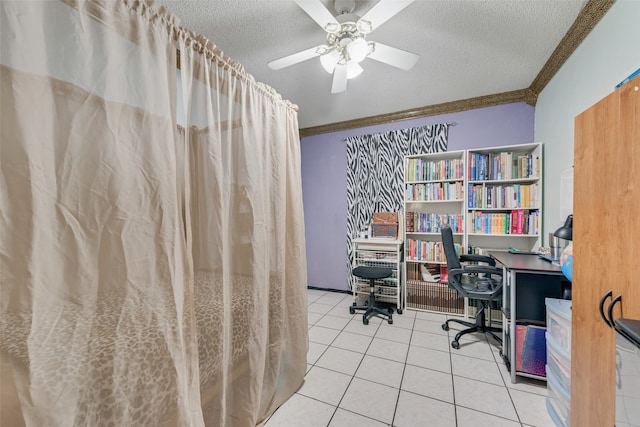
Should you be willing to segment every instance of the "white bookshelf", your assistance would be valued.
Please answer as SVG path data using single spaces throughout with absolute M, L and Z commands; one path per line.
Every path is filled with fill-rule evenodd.
M 512 247 L 524 251 L 537 251 L 541 244 L 542 212 L 542 150 L 542 143 L 526 144 L 405 156 L 404 248 L 406 308 L 442 312 L 467 316 L 475 314 L 473 309 L 442 281 L 433 280 L 428 276 L 423 281 L 423 265 L 433 272 L 436 266 L 446 266 L 440 235 L 440 227 L 444 222 L 452 226 L 455 243 L 459 245 L 461 253 L 484 253 L 488 250 L 507 250 Z M 498 310 L 493 320 L 499 321 L 501 316 Z
M 405 246 L 405 284 L 406 306 L 413 309 L 433 311 L 464 315 L 466 311 L 466 302 L 437 277 L 441 265 L 446 267 L 440 232 L 442 224 L 450 224 L 454 233 L 454 239 L 462 252 L 466 244 L 465 230 L 466 188 L 465 184 L 466 158 L 466 151 L 452 151 L 439 153 L 409 156 L 405 157 L 405 200 L 404 204 L 405 224 L 404 242 Z
M 543 186 L 542 177 L 542 143 L 506 146 L 467 151 L 467 212 L 467 245 L 481 254 L 488 249 L 508 249 L 512 247 L 525 251 L 536 251 L 541 244 Z

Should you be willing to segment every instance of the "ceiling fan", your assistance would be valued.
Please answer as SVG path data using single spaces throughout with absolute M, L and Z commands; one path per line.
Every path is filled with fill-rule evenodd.
M 331 93 L 338 93 L 346 91 L 347 80 L 360 74 L 364 69 L 359 65 L 366 57 L 407 71 L 418 61 L 419 55 L 380 43 L 366 40 L 366 36 L 415 0 L 381 0 L 361 17 L 352 13 L 355 7 L 355 0 L 335 0 L 334 6 L 338 14 L 335 18 L 320 0 L 295 0 L 298 5 L 317 23 L 326 31 L 326 43 L 267 63 L 271 69 L 278 70 L 319 56 L 323 68 L 328 72 L 333 74 L 333 79 Z

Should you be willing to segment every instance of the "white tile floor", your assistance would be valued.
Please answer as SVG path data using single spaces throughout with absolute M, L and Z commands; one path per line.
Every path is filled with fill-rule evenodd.
M 327 291 L 309 289 L 308 294 L 309 348 L 307 360 L 308 368 L 303 386 L 267 420 L 264 427 L 333 427 L 380 426 L 415 427 L 419 426 L 500 427 L 523 426 L 554 427 L 545 407 L 546 383 L 520 377 L 517 384 L 511 384 L 507 370 L 498 353 L 499 347 L 479 334 L 465 335 L 460 342 L 460 350 L 451 349 L 450 343 L 456 330 L 465 328 L 454 323 L 448 334 L 440 327 L 446 317 L 440 314 L 405 310 L 402 315 L 394 314 L 394 324 L 390 325 L 380 318 L 373 317 L 368 325 L 362 325 L 362 311 L 350 316 L 348 308 L 352 301 L 351 295 Z

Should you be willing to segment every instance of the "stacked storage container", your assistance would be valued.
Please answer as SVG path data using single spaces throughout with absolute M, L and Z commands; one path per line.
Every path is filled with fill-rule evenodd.
M 571 365 L 570 361 L 571 355 L 571 312 L 572 302 L 568 300 L 546 298 L 547 326 L 546 340 L 547 348 L 547 364 L 546 368 L 548 395 L 547 400 L 547 407 L 552 420 L 560 427 L 570 427 L 570 379 Z

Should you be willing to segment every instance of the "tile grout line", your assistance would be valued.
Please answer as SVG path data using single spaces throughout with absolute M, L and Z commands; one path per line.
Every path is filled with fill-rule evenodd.
M 353 382 L 354 378 L 356 378 L 355 374 L 361 365 L 368 350 L 373 342 L 373 340 L 380 327 L 382 323 L 379 323 L 377 328 L 373 335 L 371 336 L 371 340 L 364 353 L 362 353 L 362 358 L 358 364 L 354 372 L 350 377 L 349 381 L 346 388 L 337 404 L 335 406 L 332 414 L 328 422 L 327 426 L 329 426 L 334 418 L 349 388 Z M 336 336 L 318 358 L 312 365 L 312 367 L 310 370 L 317 366 L 319 368 L 330 370 L 341 374 L 348 375 L 341 372 L 315 365 L 316 363 L 329 348 L 333 347 L 334 343 L 341 333 L 346 332 L 345 329 L 350 323 L 352 321 L 355 319 L 356 315 L 354 314 L 343 328 L 339 332 Z M 364 415 L 360 414 L 344 409 L 344 410 L 376 421 L 380 421 Z M 343 299 L 336 303 L 332 310 L 344 301 L 344 297 Z M 357 353 L 359 353 L 352 350 L 344 349 L 339 347 L 334 347 L 341 350 L 350 351 Z M 323 314 L 319 321 L 323 318 L 328 315 L 328 311 L 327 313 Z M 323 402 L 317 399 L 313 398 L 312 399 L 328 404 L 327 402 Z M 314 326 L 318 323 L 316 322 Z M 331 329 L 330 327 L 326 329 Z M 304 397 L 309 397 L 308 395 Z
M 398 395 L 396 399 L 396 403 L 394 409 L 391 424 L 393 427 L 395 422 L 400 395 L 402 390 L 402 386 L 404 381 L 404 373 L 405 375 L 408 360 L 409 352 L 411 348 L 411 340 L 413 336 L 415 325 L 417 319 L 415 315 L 413 317 L 413 321 L 411 329 L 411 334 L 410 334 L 408 346 L 403 365 L 400 383 L 398 387 Z
M 494 362 L 500 374 L 500 385 L 494 383 L 454 374 L 453 369 L 453 353 L 449 345 L 447 348 L 449 355 L 449 363 L 452 386 L 454 413 L 454 420 L 456 427 L 459 423 L 458 418 L 458 407 L 485 414 L 525 426 L 522 421 L 512 396 L 512 390 L 507 384 L 502 371 L 503 366 L 498 362 L 496 353 L 488 338 L 485 336 L 480 341 L 488 345 L 491 352 L 492 360 L 477 357 L 467 354 L 457 354 L 466 358 L 475 359 L 487 362 Z M 357 334 L 359 333 L 345 330 L 353 320 L 357 318 L 355 314 L 350 317 L 343 316 L 347 321 L 346 325 L 340 329 L 335 329 L 338 333 L 329 344 L 316 343 L 327 346 L 318 357 L 314 363 L 309 365 L 312 367 L 321 367 L 315 363 L 331 348 L 363 354 L 354 372 L 350 377 L 345 391 L 336 405 L 332 405 L 315 398 L 310 398 L 319 402 L 333 406 L 333 412 L 327 426 L 333 421 L 342 402 L 344 401 L 347 391 L 352 384 L 364 360 L 367 355 L 384 360 L 402 363 L 402 369 L 401 378 L 391 421 L 393 426 L 396 419 L 398 408 L 400 395 L 404 381 L 407 365 L 413 366 L 437 372 L 442 372 L 442 371 L 408 363 L 408 357 L 412 347 L 424 348 L 419 345 L 413 345 L 412 342 L 416 332 L 422 332 L 428 334 L 437 334 L 428 330 L 424 331 L 419 331 L 415 328 L 419 320 L 427 321 L 437 323 L 439 320 L 429 318 L 425 319 L 418 317 L 418 312 L 412 316 L 410 329 L 398 326 L 393 327 L 410 331 L 409 340 L 407 344 L 407 351 L 404 357 L 404 362 L 400 362 L 396 359 L 388 359 L 384 357 L 369 355 L 368 352 L 371 348 L 375 339 L 388 341 L 391 343 L 398 343 L 398 341 L 377 337 L 384 321 L 377 324 L 376 329 L 373 335 L 365 334 L 360 335 L 369 337 L 370 341 L 363 353 L 352 349 L 339 347 L 335 346 L 336 340 L 345 332 Z M 456 398 L 454 376 L 491 385 L 505 388 L 516 414 L 517 421 L 500 415 L 468 407 L 463 404 L 458 404 Z M 321 327 L 317 323 L 327 316 L 342 317 L 338 315 L 330 314 L 330 312 L 338 308 L 347 301 L 347 298 L 343 298 L 333 304 L 332 308 L 324 313 L 314 313 L 320 316 L 314 323 L 309 325 L 309 328 L 316 326 Z M 512 388 L 514 390 L 536 396 L 544 397 L 543 394 L 524 389 Z M 342 410 L 372 420 L 379 422 L 384 422 L 356 412 L 346 409 Z M 451 403 L 439 399 L 408 391 L 404 392 L 446 403 Z M 443 350 L 427 347 L 423 347 L 429 350 L 443 352 Z M 325 295 L 317 297 L 311 304 L 315 302 L 322 303 L 317 301 Z M 452 339 L 447 331 L 447 340 Z M 374 383 L 385 385 L 387 384 L 371 381 Z M 345 374 L 342 372 L 328 369 L 338 373 Z M 344 307 L 345 311 L 349 307 Z M 328 329 L 334 328 L 330 328 L 322 327 Z
M 363 355 L 348 383 L 340 399 L 336 405 L 333 413 L 327 425 L 328 426 L 330 425 L 338 410 L 349 388 L 353 382 L 354 378 L 356 378 L 356 373 L 362 364 L 363 360 L 366 355 L 366 351 L 370 348 L 374 338 L 378 331 L 382 323 L 378 324 L 378 325 L 376 330 L 372 336 L 368 346 Z M 353 320 L 355 319 L 356 315 L 355 313 L 347 325 Z M 365 416 L 366 418 L 373 419 L 373 418 Z M 343 329 L 340 333 L 344 332 L 344 327 Z M 357 415 L 362 415 L 361 413 Z M 331 343 L 335 342 L 335 340 Z M 348 411 L 353 412 L 354 411 Z M 378 421 L 380 420 L 375 420 Z

